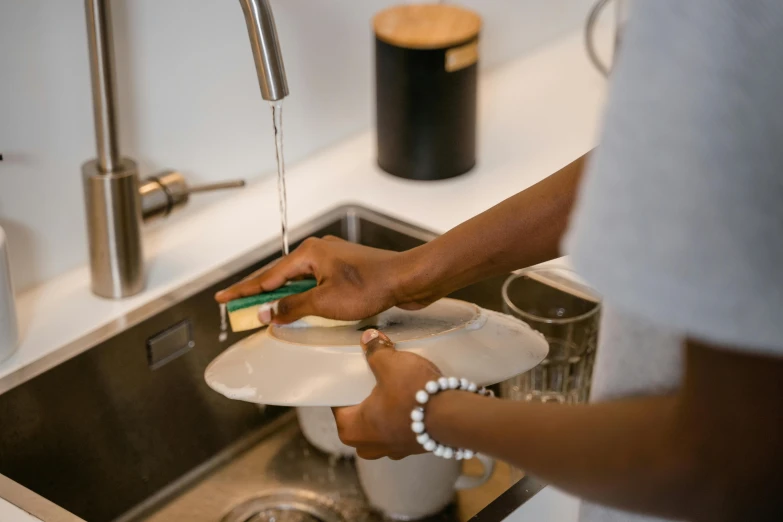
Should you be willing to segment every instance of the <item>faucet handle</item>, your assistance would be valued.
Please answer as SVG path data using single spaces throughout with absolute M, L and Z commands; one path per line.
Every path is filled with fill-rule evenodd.
M 238 179 L 236 180 L 232 180 L 191 186 L 186 190 L 189 194 L 209 192 L 227 189 L 239 188 L 243 188 L 246 184 L 245 180 Z
M 174 211 L 187 203 L 191 194 L 245 187 L 245 180 L 235 180 L 189 186 L 184 176 L 178 171 L 169 170 L 147 178 L 141 182 L 139 189 L 142 211 L 142 218 L 145 222 L 167 217 Z

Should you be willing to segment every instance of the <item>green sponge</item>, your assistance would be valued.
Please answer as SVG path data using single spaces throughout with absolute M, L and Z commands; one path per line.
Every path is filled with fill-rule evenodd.
M 258 318 L 258 307 L 263 304 L 274 302 L 286 297 L 310 290 L 316 286 L 317 282 L 312 279 L 303 279 L 305 280 L 292 281 L 281 287 L 275 290 L 248 297 L 239 298 L 228 302 L 226 306 L 228 317 L 232 330 L 236 332 L 259 328 L 265 326 Z

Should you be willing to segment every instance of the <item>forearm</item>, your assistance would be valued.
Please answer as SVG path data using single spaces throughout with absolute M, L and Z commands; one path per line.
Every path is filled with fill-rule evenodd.
M 549 483 L 586 499 L 620 508 L 663 516 L 681 517 L 690 514 L 694 496 L 693 470 L 684 439 L 678 435 L 678 399 L 673 396 L 631 400 L 601 404 L 573 406 L 504 401 L 485 398 L 461 392 L 452 392 L 436 397 L 428 408 L 427 426 L 432 437 L 447 445 L 458 447 L 468 447 L 510 462 Z
M 574 202 L 586 158 L 583 156 L 544 180 L 508 199 L 423 246 L 410 252 L 409 263 L 410 290 L 412 300 L 428 297 L 419 294 L 432 293 L 441 296 L 485 278 L 549 260 L 558 256 L 560 240 L 567 227 L 569 215 Z
M 685 346 L 683 379 L 676 394 L 585 405 L 560 405 L 499 400 L 456 390 L 433 395 L 426 403 L 423 424 L 431 438 L 447 446 L 468 448 L 506 460 L 552 484 L 587 499 L 621 509 L 698 522 L 783 520 L 783 470 L 783 356 L 754 353 L 747 347 L 717 347 L 689 339 Z M 397 351 L 387 335 L 370 329 L 362 335 L 362 345 L 378 385 L 359 406 L 338 409 L 335 413 L 341 441 L 355 447 L 362 458 L 394 457 L 399 459 L 422 451 L 411 431 L 411 405 L 421 386 L 441 374 L 433 364 L 409 351 Z

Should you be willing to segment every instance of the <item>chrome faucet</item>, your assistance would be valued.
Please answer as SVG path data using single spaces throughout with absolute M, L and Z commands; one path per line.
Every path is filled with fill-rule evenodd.
M 117 127 L 118 116 L 115 95 L 115 67 L 112 32 L 111 0 L 85 0 L 90 61 L 97 157 L 82 166 L 84 185 L 92 291 L 98 296 L 117 299 L 133 295 L 144 289 L 145 281 L 141 229 L 142 221 L 163 217 L 186 203 L 191 193 L 244 186 L 243 180 L 189 187 L 180 172 L 168 171 L 140 181 L 136 162 L 120 155 Z M 274 20 L 268 0 L 239 0 L 245 17 L 262 98 L 269 101 L 277 101 L 288 95 L 288 86 Z

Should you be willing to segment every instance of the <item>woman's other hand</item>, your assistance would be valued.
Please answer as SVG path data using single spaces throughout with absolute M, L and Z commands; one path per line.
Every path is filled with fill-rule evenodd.
M 429 361 L 413 353 L 397 351 L 387 336 L 376 330 L 367 330 L 362 334 L 361 343 L 369 365 L 376 379 L 376 385 L 369 397 L 357 406 L 334 409 L 340 439 L 346 444 L 356 448 L 358 456 L 365 459 L 388 457 L 397 460 L 413 454 L 425 453 L 422 446 L 418 443 L 411 429 L 411 411 L 417 406 L 415 395 L 428 381 L 435 380 L 442 376 L 437 367 Z

